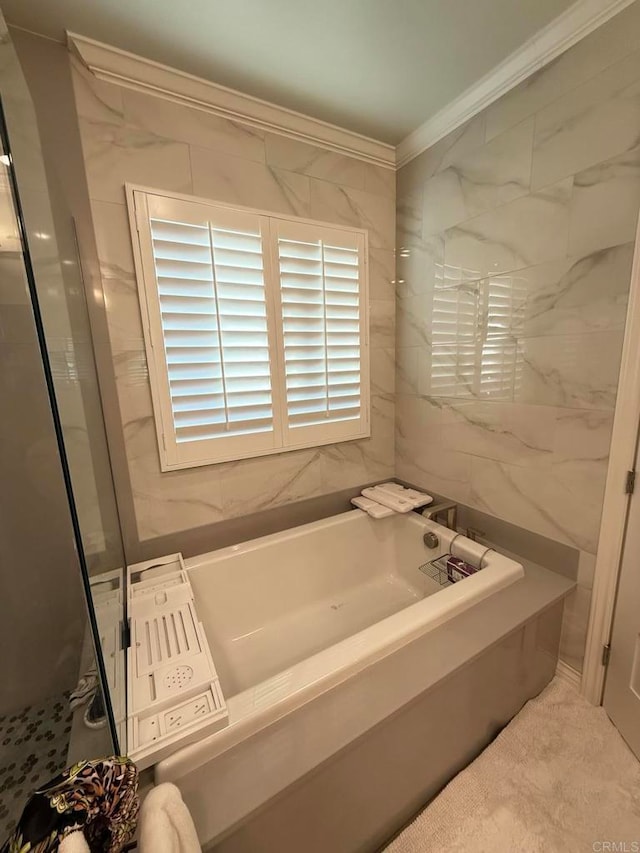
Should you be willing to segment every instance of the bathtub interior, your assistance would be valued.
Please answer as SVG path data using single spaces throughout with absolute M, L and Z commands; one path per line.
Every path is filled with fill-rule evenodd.
M 423 543 L 424 523 L 417 514 L 396 515 L 383 519 L 372 519 L 358 510 L 285 533 L 208 554 L 186 561 L 198 611 L 203 624 L 225 696 L 233 696 L 275 676 L 307 658 L 442 590 L 441 586 L 418 569 L 433 556 Z

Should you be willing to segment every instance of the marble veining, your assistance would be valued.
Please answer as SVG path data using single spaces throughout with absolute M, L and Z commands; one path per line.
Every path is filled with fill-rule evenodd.
M 124 111 L 123 90 L 117 86 L 98 79 L 76 58 L 72 57 L 71 61 L 73 72 L 72 76 L 76 110 L 80 118 L 93 122 L 119 123 L 124 121 Z
M 537 189 L 570 174 L 574 174 L 637 146 L 640 142 L 640 51 L 636 51 L 603 71 L 600 75 L 558 99 L 537 113 L 532 172 L 532 186 Z
M 159 463 L 156 465 L 157 455 L 157 444 L 152 407 L 145 400 L 139 412 L 130 411 L 128 414 L 122 413 L 122 424 L 128 460 L 131 466 L 135 465 L 139 471 L 159 472 Z
M 395 205 L 393 200 L 374 194 L 337 185 L 327 181 L 310 179 L 311 197 L 310 216 L 315 219 L 368 229 L 370 246 L 375 248 L 392 249 L 395 230 Z
M 578 173 L 575 177 L 570 216 L 569 253 L 573 255 L 583 255 L 598 249 L 618 245 L 635 240 L 640 202 L 640 147 L 636 147 L 618 156 Z M 640 113 L 638 123 L 640 139 Z M 640 87 L 637 95 L 640 100 Z
M 405 394 L 398 392 L 396 406 L 396 433 L 405 443 L 405 449 L 409 451 L 409 442 L 420 443 L 436 446 L 442 446 L 443 416 L 444 403 L 441 399 L 411 394 Z
M 266 134 L 266 160 L 269 165 L 361 190 L 365 189 L 367 165 L 362 161 L 283 136 L 272 134 Z
M 240 122 L 235 122 L 198 109 L 159 99 L 152 95 L 126 89 L 122 92 L 124 120 L 130 125 L 137 127 L 146 132 L 166 138 L 260 162 L 265 162 L 265 132 Z
M 517 270 L 545 261 L 564 256 L 567 250 L 570 204 L 573 178 L 569 177 L 540 191 L 507 203 L 445 231 L 445 263 L 451 276 L 455 270 L 460 281 L 475 280 L 491 275 Z
M 114 372 L 121 415 L 125 432 L 128 432 L 128 428 L 140 418 L 149 419 L 153 418 L 153 409 L 146 357 L 142 342 L 132 342 L 129 349 L 124 349 L 114 354 Z
M 416 346 L 401 346 L 398 340 L 398 346 L 396 350 L 396 388 L 397 394 L 408 394 L 417 395 L 419 378 L 418 363 L 420 352 L 420 348 Z
M 130 348 L 132 341 L 142 342 L 143 334 L 138 295 L 127 212 L 125 205 L 105 202 L 93 201 L 92 212 L 95 230 L 101 282 L 107 310 L 107 321 L 112 351 L 116 353 Z
M 123 124 L 115 124 L 81 118 L 82 141 L 87 171 L 90 197 L 95 200 L 121 203 L 125 202 L 124 183 L 131 182 L 186 193 L 192 193 L 191 167 L 188 146 Z
M 417 446 L 412 442 L 406 442 L 400 436 L 396 443 L 396 471 L 398 477 L 412 483 L 421 484 L 428 490 L 468 505 L 471 497 L 470 488 L 471 465 L 474 457 L 425 442 Z
M 190 146 L 191 164 L 193 175 L 193 191 L 199 197 L 271 211 L 304 216 L 309 216 L 310 194 L 309 178 L 303 175 L 233 156 L 221 154 L 208 149 Z
M 244 515 L 249 505 L 253 512 L 269 509 L 294 500 L 300 500 L 313 497 L 322 493 L 321 455 L 319 450 L 313 449 L 306 451 L 298 451 L 285 454 L 281 457 L 270 456 L 224 464 L 220 473 L 221 494 L 225 519 Z
M 523 119 L 538 112 L 551 103 L 587 81 L 596 77 L 608 67 L 640 47 L 640 8 L 637 3 L 633 3 L 584 38 L 571 48 L 536 72 L 485 110 L 487 141 Z
M 138 535 L 142 541 L 181 531 L 215 523 L 223 519 L 222 502 L 211 497 L 205 498 L 199 485 L 189 485 L 183 489 L 173 482 L 167 494 L 161 494 L 157 483 L 153 482 L 138 484 L 133 476 L 132 488 L 135 507 Z
M 392 348 L 383 348 L 379 347 L 370 350 L 371 390 L 371 394 L 374 399 L 376 395 L 387 397 L 392 400 L 395 389 L 396 376 L 395 375 L 395 350 Z
M 399 171 L 397 181 L 397 192 L 400 197 L 404 197 L 408 188 L 414 187 L 421 184 L 438 172 L 444 169 L 461 156 L 482 146 L 485 141 L 485 117 L 482 112 L 448 134 L 442 139 L 416 157 Z
M 425 236 L 443 231 L 474 216 L 525 195 L 529 192 L 534 126 L 533 119 L 528 119 L 520 125 L 470 153 L 453 159 L 450 165 L 425 183 L 423 201 L 423 232 Z
M 356 488 L 361 484 L 393 476 L 393 423 L 385 420 L 385 425 L 372 430 L 372 438 L 321 447 L 319 451 L 322 461 L 323 492 L 336 491 L 352 487 Z
M 395 406 L 395 398 L 393 392 L 381 392 L 376 389 L 372 389 L 371 404 L 371 417 L 373 421 L 382 426 L 383 431 L 387 434 L 392 435 L 394 428 Z
M 390 199 L 395 203 L 396 187 L 396 174 L 395 169 L 379 166 L 372 164 L 365 164 L 365 177 L 364 188 L 367 192 L 383 196 Z
M 522 379 L 516 393 L 516 399 L 523 402 L 588 409 L 614 409 L 622 345 L 622 331 L 607 331 L 581 335 L 572 335 L 523 339 L 523 362 Z
M 422 222 L 423 194 L 423 187 L 413 190 L 398 200 L 396 208 L 397 240 L 397 249 L 401 251 L 409 246 L 421 244 L 423 231 Z
M 369 327 L 370 345 L 374 348 L 378 347 L 387 348 L 394 345 L 395 335 L 395 319 L 396 303 L 393 299 L 383 300 L 371 299 L 369 305 Z
M 396 293 L 395 254 L 391 250 L 371 248 L 369 252 L 369 294 L 371 300 L 394 300 Z
M 413 296 L 397 300 L 396 315 L 397 321 L 396 326 L 397 346 L 401 348 L 430 346 L 432 333 L 431 322 L 431 316 L 432 298 L 428 296 Z
M 586 466 L 557 468 L 542 468 L 515 466 L 473 456 L 471 480 L 471 497 L 474 506 L 510 522 L 591 553 L 596 551 L 604 483 L 600 472 Z
M 132 340 L 142 341 L 143 337 L 142 323 L 139 308 L 137 286 L 135 275 L 120 267 L 104 261 L 99 265 L 104 297 L 111 309 L 108 325 L 111 347 L 114 354 L 129 346 Z
M 553 448 L 556 458 L 563 460 L 587 460 L 600 462 L 606 470 L 608 461 L 613 425 L 613 412 L 598 410 L 558 409 L 556 413 L 555 431 Z
M 555 421 L 555 411 L 546 407 L 522 406 L 504 403 L 462 402 L 450 401 L 444 413 L 443 446 L 477 456 L 520 465 L 548 465 L 553 461 Z
M 580 257 L 571 257 L 524 270 L 504 279 L 500 282 L 510 287 L 515 280 L 524 300 L 524 309 L 519 327 L 511 327 L 512 333 L 524 336 L 572 334 L 624 328 L 634 245 L 629 243 L 595 251 Z
M 142 540 L 214 523 L 224 518 L 220 478 L 211 476 L 211 468 L 192 469 L 164 472 L 160 472 L 155 425 L 152 415 L 125 421 L 123 425 L 138 533 Z M 192 470 L 197 470 L 199 476 L 189 476 Z

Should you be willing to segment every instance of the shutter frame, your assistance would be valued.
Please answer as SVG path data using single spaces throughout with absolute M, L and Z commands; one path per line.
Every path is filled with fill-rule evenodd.
M 161 469 L 167 471 L 237 460 L 368 437 L 370 433 L 370 420 L 367 233 L 361 229 L 345 228 L 270 213 L 178 194 L 165 193 L 135 185 L 127 185 L 126 189 L 136 271 L 137 287 L 141 311 Z M 273 426 L 272 431 L 240 435 L 225 435 L 201 440 L 177 441 L 175 411 L 172 406 L 168 359 L 165 355 L 166 338 L 161 323 L 161 294 L 157 282 L 151 221 L 156 216 L 187 224 L 203 217 L 216 221 L 213 214 L 239 222 L 260 222 L 262 241 L 262 268 L 264 289 Z M 360 330 L 361 358 L 360 381 L 360 417 L 354 421 L 325 423 L 321 427 L 307 426 L 291 430 L 287 422 L 287 403 L 277 242 L 278 227 L 282 223 L 295 230 L 299 226 L 334 233 L 358 245 L 360 264 Z M 171 351 L 186 360 L 173 362 L 179 368 L 173 373 L 181 374 L 183 365 L 190 365 L 185 347 Z M 246 316 L 232 300 L 227 302 L 241 325 L 246 323 Z M 179 419 L 182 423 L 190 421 L 191 414 Z M 167 249 L 164 243 L 158 251 Z M 175 298 L 172 291 L 167 299 Z M 199 421 L 197 411 L 194 420 Z

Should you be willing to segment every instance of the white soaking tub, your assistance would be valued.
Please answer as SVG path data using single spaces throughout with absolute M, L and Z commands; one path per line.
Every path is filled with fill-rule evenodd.
M 181 787 L 203 842 L 216 838 L 269 799 L 397 709 L 393 680 L 393 656 L 447 621 L 523 577 L 523 566 L 491 550 L 482 558 L 482 571 L 446 587 L 420 569 L 442 554 L 479 546 L 413 512 L 376 520 L 357 510 L 189 559 L 185 563 L 228 707 L 228 727 L 181 749 L 155 766 L 155 781 L 173 781 Z M 430 550 L 422 540 L 426 531 L 437 533 L 438 547 Z M 422 688 L 419 666 L 413 680 L 417 693 Z

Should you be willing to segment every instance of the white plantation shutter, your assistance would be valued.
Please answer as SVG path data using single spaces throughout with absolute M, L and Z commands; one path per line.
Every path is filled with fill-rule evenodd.
M 198 464 L 268 451 L 276 447 L 276 417 L 274 413 L 271 349 L 276 338 L 269 333 L 264 264 L 264 241 L 269 229 L 266 218 L 147 194 L 136 193 L 137 225 L 140 234 L 151 347 L 157 394 L 154 399 L 161 448 L 167 467 Z
M 132 218 L 138 240 L 134 240 L 140 283 L 139 289 L 162 470 L 243 458 L 368 435 L 368 376 L 364 236 L 362 232 L 337 230 L 218 205 L 134 190 L 129 195 Z
M 150 223 L 174 422 L 178 442 L 211 438 L 221 433 L 234 434 L 271 430 L 273 425 L 266 315 L 260 235 L 203 226 L 195 226 L 151 218 Z
M 279 272 L 286 410 L 285 437 L 288 442 L 304 441 L 306 436 L 328 434 L 336 437 L 361 432 L 366 420 L 363 393 L 367 370 L 363 368 L 366 327 L 363 280 L 363 242 L 361 236 L 315 226 L 279 221 L 277 225 L 278 268 Z

